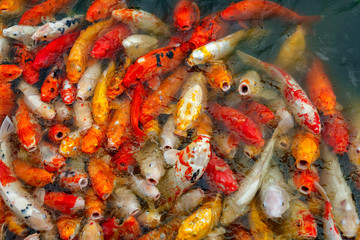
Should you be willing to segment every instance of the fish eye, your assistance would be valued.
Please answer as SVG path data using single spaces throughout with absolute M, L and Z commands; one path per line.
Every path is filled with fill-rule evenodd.
M 303 221 L 299 220 L 296 222 L 296 226 L 299 227 L 301 227 L 303 223 L 301 222 Z
M 284 206 L 284 202 L 282 200 L 281 205 Z

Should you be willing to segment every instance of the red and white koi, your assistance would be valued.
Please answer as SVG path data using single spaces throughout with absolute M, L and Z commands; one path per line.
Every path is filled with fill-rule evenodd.
M 0 149 L 0 154 L 1 158 L 0 163 L 0 195 L 10 210 L 14 212 L 16 216 L 25 221 L 28 225 L 36 230 L 49 231 L 52 227 L 49 214 L 41 206 L 27 191 L 12 171 L 12 147 L 9 139 L 9 135 L 14 132 L 15 129 L 13 124 L 9 118 L 5 118 L 0 129 L 0 138 L 1 142 Z
M 75 124 L 78 128 L 82 134 L 87 132 L 92 126 L 94 121 L 93 122 L 93 118 L 91 114 L 91 105 L 90 101 L 84 101 L 76 100 L 73 106 L 75 117 L 74 115 Z
M 60 186 L 68 189 L 73 192 L 76 192 L 81 190 L 87 187 L 89 183 L 89 179 L 88 181 L 89 176 L 88 175 L 85 171 L 85 165 L 83 162 L 76 160 L 70 160 L 66 166 L 66 168 L 62 170 L 59 176 L 59 184 Z
M 158 39 L 152 36 L 146 35 L 131 35 L 122 41 L 122 44 L 125 50 L 126 56 L 130 57 L 131 61 L 134 61 L 140 57 L 157 48 L 159 43 Z
M 51 41 L 59 37 L 67 34 L 77 29 L 84 21 L 84 15 L 73 15 L 75 16 L 67 17 L 57 21 L 49 22 L 39 27 L 37 27 L 37 30 L 32 34 L 31 38 L 35 41 Z
M 41 97 L 39 91 L 36 87 L 29 84 L 23 81 L 21 81 L 18 86 L 18 88 L 24 95 L 24 101 L 26 105 L 30 108 L 32 112 L 41 117 L 45 119 L 50 120 L 54 119 L 55 115 L 56 115 L 55 111 L 51 105 L 42 101 L 41 102 Z
M 291 110 L 297 123 L 307 129 L 311 131 L 315 134 L 319 134 L 321 131 L 320 117 L 317 111 L 304 91 L 296 81 L 286 72 L 282 69 L 276 66 L 259 60 L 238 50 L 236 52 L 241 59 L 244 63 L 258 68 L 264 71 L 270 76 L 280 83 L 281 87 L 281 91 L 284 98 L 288 106 Z
M 77 91 L 76 85 L 71 82 L 67 79 L 65 79 L 62 83 L 62 85 L 60 91 L 60 95 L 63 102 L 68 105 L 73 103 L 76 99 L 76 89 Z
M 123 9 L 114 10 L 112 13 L 113 18 L 135 28 L 139 28 L 147 32 L 153 33 L 157 35 L 163 35 L 168 36 L 170 35 L 170 31 L 168 26 L 162 21 L 154 15 L 150 13 L 146 12 L 142 10 L 132 9 L 123 8 Z
M 98 61 L 93 64 L 87 68 L 81 77 L 77 85 L 77 96 L 76 96 L 78 100 L 86 100 L 92 96 L 93 96 L 95 89 L 97 83 L 102 73 L 101 61 Z
M 59 172 L 62 167 L 66 164 L 66 158 L 60 154 L 59 155 L 58 148 L 58 147 L 47 142 L 43 141 L 39 143 L 39 148 L 41 156 L 42 164 L 44 165 L 44 169 L 50 172 Z

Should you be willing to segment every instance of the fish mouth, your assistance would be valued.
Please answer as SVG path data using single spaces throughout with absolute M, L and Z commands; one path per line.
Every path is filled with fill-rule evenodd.
M 240 95 L 245 96 L 246 96 L 250 94 L 250 88 L 248 84 L 246 83 L 241 83 L 238 90 Z
M 310 166 L 309 162 L 305 160 L 300 160 L 296 165 L 297 168 L 301 170 L 307 170 Z

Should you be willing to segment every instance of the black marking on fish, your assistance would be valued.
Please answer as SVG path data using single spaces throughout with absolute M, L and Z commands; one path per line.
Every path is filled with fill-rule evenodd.
M 162 67 L 161 60 L 160 56 L 161 58 L 161 55 L 159 54 L 155 54 L 157 61 L 157 67 Z
M 195 181 L 195 180 L 199 174 L 200 172 L 199 168 L 192 176 L 190 180 L 191 183 L 194 183 Z
M 167 52 L 166 55 L 169 59 L 172 59 L 174 56 L 173 50 L 172 52 L 171 50 Z
M 24 214 L 26 211 L 26 209 L 22 209 L 21 212 L 22 213 Z

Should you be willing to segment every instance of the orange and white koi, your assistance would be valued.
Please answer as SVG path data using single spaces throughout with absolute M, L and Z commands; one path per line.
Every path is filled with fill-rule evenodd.
M 23 71 L 22 69 L 15 65 L 9 64 L 1 64 L 0 67 L 0 82 L 2 83 L 6 83 L 11 82 L 16 79 L 20 77 Z
M 111 150 L 116 150 L 124 143 L 127 138 L 127 134 L 128 128 L 130 125 L 130 107 L 131 107 L 129 99 L 123 99 L 120 105 L 120 108 L 115 110 L 108 125 L 106 136 L 107 136 L 107 147 Z
M 259 240 L 273 240 L 274 238 L 274 234 L 272 230 L 265 224 L 263 220 L 263 216 L 261 214 L 260 209 L 256 206 L 255 201 L 251 201 L 251 209 L 250 211 L 248 221 L 249 219 L 250 230 L 252 238 L 250 239 Z
M 67 34 L 77 29 L 84 21 L 84 15 L 75 15 L 73 16 L 67 17 L 57 21 L 47 23 L 38 27 L 31 37 L 34 41 L 51 41 L 57 38 Z
M 174 73 L 169 76 L 160 84 L 159 88 L 147 97 L 144 101 L 141 108 L 140 121 L 143 125 L 155 118 L 160 114 L 169 108 L 168 106 L 170 103 L 172 101 L 186 79 L 188 74 L 185 67 L 180 67 L 175 69 Z
M 291 152 L 296 161 L 296 167 L 302 170 L 306 170 L 310 167 L 312 163 L 318 159 L 320 155 L 320 152 L 319 147 L 320 141 L 319 137 L 310 132 L 306 131 L 298 131 L 298 132 L 294 137 L 291 148 Z
M 205 67 L 204 71 L 203 71 L 209 85 L 215 90 L 220 89 L 225 92 L 229 90 L 230 90 L 232 81 L 232 76 L 224 62 L 220 61 L 212 62 L 210 62 L 208 66 Z
M 70 129 L 64 125 L 62 124 L 57 124 L 49 128 L 48 135 L 49 139 L 54 143 L 58 143 L 66 137 L 70 131 Z
M 61 155 L 58 151 L 58 146 L 56 146 L 44 141 L 41 141 L 39 145 L 40 155 L 41 153 L 41 159 L 44 166 L 44 169 L 50 172 L 57 172 L 65 165 L 66 159 L 65 157 Z
M 81 222 L 81 218 L 76 217 L 72 217 L 68 215 L 61 215 L 58 219 L 56 224 L 57 226 L 60 237 L 63 240 L 71 240 L 75 238 L 78 234 L 80 230 Z
M 30 37 L 37 31 L 38 27 L 29 26 L 19 25 L 13 25 L 13 26 L 3 29 L 3 36 L 17 40 L 22 42 L 27 45 L 29 45 L 33 44 L 33 39 Z
M 88 27 L 83 31 L 82 31 L 80 35 L 74 43 L 72 48 L 71 48 L 66 66 L 68 80 L 73 83 L 77 83 L 81 77 L 84 72 L 86 67 L 86 63 L 93 45 L 96 39 L 109 29 L 113 24 L 113 20 L 109 19 L 104 21 L 98 22 Z
M 43 169 L 34 167 L 29 163 L 23 160 L 21 160 L 17 158 L 13 160 L 12 164 L 15 175 L 27 184 L 31 186 L 38 187 L 43 187 L 49 183 L 53 183 L 55 179 L 55 175 Z
M 21 80 L 17 88 L 23 93 L 24 97 L 24 101 L 26 105 L 30 108 L 32 112 L 41 117 L 45 119 L 50 120 L 54 119 L 55 115 L 56 115 L 55 111 L 51 105 L 42 101 L 41 102 L 41 97 L 39 92 L 37 88 Z
M 42 18 L 51 17 L 55 14 L 61 12 L 64 8 L 73 2 L 69 0 L 48 0 L 44 2 L 34 6 L 34 7 L 26 11 L 22 16 L 19 22 L 19 25 L 26 25 L 35 26 L 41 23 L 42 22 Z
M 86 20 L 90 22 L 93 22 L 107 18 L 111 16 L 112 11 L 116 9 L 127 8 L 127 5 L 126 0 L 94 0 L 94 1 L 90 6 L 87 11 L 86 16 Z
M 112 197 L 109 201 L 109 205 L 113 208 L 116 209 L 114 213 L 123 217 L 135 216 L 138 215 L 141 211 L 141 207 L 138 201 L 136 196 L 133 191 L 124 186 L 120 186 L 113 191 Z
M 257 34 L 259 30 L 253 29 L 248 30 L 241 30 L 237 32 L 227 36 L 221 39 L 213 41 L 194 50 L 192 52 L 186 61 L 189 66 L 193 66 L 217 60 L 227 56 L 234 51 L 234 49 L 239 42 L 245 40 L 250 37 Z
M 196 3 L 192 0 L 179 0 L 175 6 L 173 14 L 173 19 L 175 28 L 179 29 L 181 31 L 187 31 L 198 26 L 200 19 L 200 12 L 199 8 Z
M 103 232 L 101 226 L 95 221 L 89 221 L 83 228 L 82 232 L 80 233 L 79 240 L 104 240 Z
M 81 130 L 78 129 L 78 130 L 68 133 L 70 134 L 62 140 L 60 144 L 58 152 L 65 157 L 72 157 L 77 155 L 78 154 L 79 154 L 81 147 L 81 142 L 82 138 L 81 134 Z
M 100 199 L 105 200 L 108 198 L 113 191 L 114 186 L 115 182 L 115 176 L 112 169 L 111 169 L 109 165 L 106 161 L 104 156 L 104 158 L 103 159 L 95 158 L 91 159 L 90 162 L 88 166 L 88 170 L 93 189 L 99 197 Z
M 205 76 L 200 72 L 190 74 L 187 80 L 183 87 L 182 95 L 180 99 L 175 108 L 174 119 L 176 127 L 175 134 L 182 136 L 186 136 L 186 131 L 191 128 L 194 124 L 200 117 L 204 110 L 206 104 L 207 94 L 207 90 L 205 85 L 206 81 Z
M 319 134 L 321 131 L 320 117 L 317 111 L 306 94 L 297 82 L 286 72 L 282 69 L 276 66 L 259 60 L 238 50 L 236 52 L 237 54 L 245 64 L 254 66 L 264 71 L 275 80 L 280 83 L 281 87 L 281 91 L 284 98 L 288 106 L 291 110 L 297 123 L 315 134 Z
M 107 88 L 109 84 L 110 81 L 115 73 L 116 66 L 114 61 L 111 61 L 108 65 L 107 69 L 103 72 L 101 77 L 98 82 L 95 89 L 94 95 L 92 99 L 92 113 L 94 120 L 97 124 L 102 125 L 106 123 L 108 119 L 110 110 L 109 103 L 109 102 L 107 98 Z
M 355 237 L 359 228 L 360 220 L 352 197 L 352 193 L 350 188 L 347 184 L 343 176 L 338 159 L 335 153 L 331 152 L 328 146 L 321 144 L 321 157 L 325 164 L 320 177 L 320 183 L 326 192 L 333 206 L 333 212 L 336 224 L 345 237 Z
M 156 49 L 159 43 L 158 39 L 152 36 L 146 35 L 137 35 L 135 34 L 128 37 L 122 41 L 122 44 L 125 50 L 126 55 L 130 58 L 132 62 L 151 51 L 152 50 Z
M 157 35 L 163 35 L 168 36 L 170 35 L 170 31 L 168 26 L 162 21 L 154 15 L 150 13 L 146 12 L 142 10 L 132 9 L 123 8 L 123 9 L 114 10 L 112 13 L 112 17 L 115 19 L 135 28 L 139 28 L 144 31 L 147 32 L 153 33 Z
M 100 77 L 102 72 L 101 62 L 95 62 L 85 70 L 84 74 L 81 77 L 77 85 L 77 96 L 76 96 L 78 100 L 86 100 L 94 95 L 95 88 Z
M 160 138 L 160 145 L 162 150 L 165 151 L 172 149 L 177 149 L 180 145 L 180 141 L 179 137 L 175 134 L 174 133 L 176 129 L 175 123 L 174 119 L 172 115 L 170 115 L 167 121 L 164 125 L 162 129 L 162 132 Z
M 61 63 L 58 63 L 53 66 L 50 72 L 43 83 L 40 90 L 41 96 L 41 101 L 45 102 L 49 102 L 58 96 L 61 84 L 64 79 L 64 73 L 63 71 L 65 66 Z
M 84 134 L 92 127 L 93 123 L 93 118 L 91 114 L 91 105 L 90 101 L 83 101 L 77 100 L 73 105 L 74 112 L 74 116 L 75 124 L 78 128 L 78 130 L 82 133 L 80 134 Z
M 157 146 L 156 144 L 148 142 L 146 145 L 141 148 L 139 152 L 137 152 L 134 156 L 138 164 L 139 164 L 142 175 L 145 177 L 147 183 L 151 185 L 157 185 L 159 181 L 164 174 L 165 173 L 164 164 L 163 154 Z
M 37 191 L 38 197 L 42 203 L 50 208 L 65 214 L 73 214 L 85 208 L 85 201 L 82 197 L 71 194 L 67 194 L 62 192 L 47 192 L 43 189 L 38 189 Z
M 59 175 L 59 184 L 60 186 L 68 189 L 72 192 L 77 192 L 83 189 L 88 186 L 89 180 L 88 181 L 89 176 L 88 175 L 85 171 L 85 164 L 82 162 L 76 160 L 72 160 L 67 162 L 69 163 L 67 164 L 65 169 L 62 169 L 61 173 Z
M 76 85 L 71 82 L 67 79 L 65 79 L 62 83 L 60 91 L 60 95 L 63 102 L 68 105 L 73 103 L 76 99 Z
M 106 206 L 104 204 L 97 196 L 92 188 L 89 188 L 86 193 L 85 200 L 86 205 L 85 208 L 86 208 L 85 212 L 88 219 L 95 220 L 100 220 L 103 218 L 104 212 Z
M 34 118 L 30 112 L 23 99 L 21 99 L 17 102 L 19 106 L 16 112 L 15 118 L 16 124 L 16 132 L 20 141 L 22 145 L 27 151 L 31 152 L 37 149 L 41 138 L 41 129 L 40 125 L 36 122 Z
M 95 153 L 103 144 L 106 134 L 105 136 L 104 128 L 95 124 L 88 130 L 88 131 L 83 138 L 82 144 L 81 148 L 82 152 L 86 153 L 91 154 Z
M 158 189 L 152 184 L 154 183 L 149 184 L 146 180 L 140 177 L 133 175 L 132 176 L 130 181 L 130 187 L 136 195 L 137 195 L 141 198 L 147 201 L 155 201 L 159 199 L 160 195 L 160 193 Z
M 222 199 L 220 194 L 217 194 L 215 198 L 207 202 L 186 219 L 182 223 L 178 231 L 178 236 L 177 234 L 176 240 L 183 240 L 190 239 L 199 240 L 204 238 L 218 223 L 220 217 L 221 211 L 221 201 Z
M 21 182 L 20 182 L 12 171 L 12 147 L 9 139 L 9 135 L 14 132 L 15 129 L 13 124 L 9 118 L 5 118 L 0 129 L 0 138 L 1 142 L 0 149 L 0 170 L 0 195 L 10 210 L 14 212 L 16 216 L 23 220 L 31 227 L 36 230 L 49 231 L 52 227 L 49 214 L 41 206 L 27 191 Z

